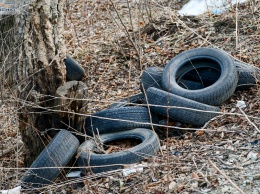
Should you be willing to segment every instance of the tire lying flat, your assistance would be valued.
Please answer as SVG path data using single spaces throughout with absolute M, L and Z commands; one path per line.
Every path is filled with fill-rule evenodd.
M 191 124 L 195 126 L 202 126 L 208 121 L 219 114 L 217 112 L 221 110 L 217 107 L 212 106 L 191 100 L 177 95 L 173 94 L 167 92 L 156 88 L 150 87 L 147 91 L 147 97 L 150 109 L 154 112 L 159 114 L 165 116 L 169 115 L 170 118 L 184 123 Z M 175 106 L 174 108 L 170 108 L 169 106 Z M 211 111 L 209 112 L 202 112 L 204 111 Z M 195 110 L 189 110 L 191 109 L 197 109 Z M 201 111 L 195 111 L 197 110 L 203 110 Z M 153 105 L 158 105 L 156 106 Z
M 116 108 L 131 106 L 136 105 L 140 105 L 144 103 L 144 101 L 145 97 L 143 93 L 140 93 L 129 97 L 116 102 L 111 105 L 110 105 L 109 109 Z
M 79 156 L 77 160 L 77 164 L 80 168 L 81 174 L 86 174 L 88 168 L 91 167 L 91 171 L 95 173 L 105 172 L 107 171 L 114 170 L 122 168 L 124 164 L 130 164 L 134 163 L 139 162 L 145 158 L 148 158 L 154 155 L 159 149 L 159 143 L 157 138 L 157 134 L 151 130 L 143 128 L 136 128 L 136 129 L 118 132 L 106 134 L 103 134 L 99 136 L 100 139 L 103 144 L 107 143 L 111 141 L 129 138 L 132 139 L 137 139 L 141 140 L 141 143 L 133 147 L 119 152 L 108 154 L 98 154 L 94 153 L 96 146 L 94 140 L 88 140 L 81 145 L 78 151 Z
M 66 166 L 67 164 L 76 152 L 79 146 L 79 142 L 77 138 L 70 133 L 70 132 L 65 130 L 61 130 L 52 140 L 31 165 L 30 168 L 21 179 L 21 184 L 22 188 L 27 189 L 40 187 L 45 186 L 51 184 L 62 171 L 62 167 Z
M 149 67 L 145 69 L 145 70 L 142 74 L 140 82 L 140 89 L 143 93 L 143 88 L 145 91 L 150 87 L 161 88 L 161 81 L 163 70 L 163 68 L 158 67 L 154 66 L 153 67 Z
M 131 106 L 129 107 L 122 107 L 118 108 L 108 109 L 95 113 L 91 116 L 86 119 L 85 129 L 87 134 L 89 135 L 98 134 L 96 133 L 102 134 L 132 129 L 137 128 L 151 128 L 151 125 L 149 112 L 147 108 L 145 107 L 139 107 Z M 152 122 L 153 124 L 157 124 L 157 118 L 152 116 Z
M 238 71 L 239 77 L 239 79 L 237 85 L 237 90 L 247 90 L 251 88 L 253 86 L 255 86 L 256 82 L 257 69 L 253 66 L 245 63 L 235 61 L 235 64 Z
M 182 87 L 183 88 L 190 90 L 194 90 L 203 89 L 204 87 L 204 85 L 202 83 L 188 80 L 182 79 L 181 78 L 178 82 L 178 85 Z
M 235 91 L 238 80 L 238 74 L 235 66 L 233 61 L 227 54 L 222 51 L 216 49 L 210 48 L 197 48 L 183 52 L 172 59 L 166 66 L 163 72 L 162 79 L 162 85 L 163 89 L 177 95 L 200 102 L 211 105 L 220 105 L 230 97 L 233 93 Z M 196 90 L 190 90 L 183 88 L 178 84 L 176 79 L 181 79 L 185 74 L 197 68 L 211 68 L 221 72 L 219 79 L 213 84 L 209 86 L 202 89 Z

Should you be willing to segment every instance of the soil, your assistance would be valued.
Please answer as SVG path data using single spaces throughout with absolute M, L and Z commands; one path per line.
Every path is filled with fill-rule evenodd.
M 154 1 L 143 1 L 127 0 L 105 1 L 76 0 L 68 4 L 68 10 L 66 14 L 66 30 L 64 34 L 67 45 L 67 52 L 85 68 L 86 74 L 83 80 L 89 87 L 88 110 L 87 115 L 106 108 L 116 101 L 140 93 L 139 81 L 141 75 L 145 68 L 152 66 L 164 67 L 170 59 L 185 50 L 200 47 L 212 47 L 222 49 L 235 59 L 248 63 L 258 68 L 260 64 L 260 1 L 250 1 L 237 7 L 233 7 L 227 12 L 221 15 L 215 15 L 209 12 L 195 17 L 187 16 L 180 16 L 176 13 L 187 1 L 174 0 Z M 230 99 L 221 106 L 222 115 L 215 118 L 200 129 L 175 121 L 157 131 L 161 145 L 161 150 L 153 158 L 143 161 L 143 171 L 133 173 L 124 177 L 121 170 L 95 175 L 90 173 L 87 176 L 73 179 L 65 179 L 60 176 L 54 184 L 42 190 L 47 193 L 152 193 L 156 194 L 171 193 L 256 193 L 260 193 L 260 123 L 259 116 L 260 112 L 259 87 L 258 83 L 248 91 L 236 91 Z M 13 188 L 19 181 L 24 172 L 22 144 L 17 144 L 20 139 L 17 126 L 16 110 L 14 101 L 6 101 L 1 105 L 0 122 L 0 190 Z M 242 109 L 236 108 L 237 100 L 244 100 L 247 108 Z M 126 143 L 121 146 L 126 148 L 133 145 Z M 9 149 L 8 153 L 3 153 Z M 77 167 L 72 165 L 72 169 Z

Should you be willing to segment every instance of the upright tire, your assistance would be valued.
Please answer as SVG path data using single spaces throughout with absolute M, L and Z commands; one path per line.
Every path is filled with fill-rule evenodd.
M 141 140 L 141 143 L 133 147 L 119 152 L 108 154 L 98 154 L 93 152 L 96 148 L 95 142 L 92 140 L 88 140 L 81 145 L 79 149 L 77 164 L 80 168 L 82 174 L 85 174 L 90 167 L 92 172 L 96 173 L 123 168 L 123 164 L 130 164 L 134 163 L 139 162 L 145 158 L 148 158 L 152 156 L 158 151 L 160 146 L 158 140 L 156 133 L 151 130 L 143 128 L 136 128 L 136 129 L 100 135 L 99 138 L 102 144 L 104 144 L 111 141 L 123 139 L 136 139 Z
M 211 119 L 216 116 L 217 116 L 220 109 L 217 107 L 212 106 L 191 100 L 171 93 L 155 88 L 151 87 L 147 90 L 147 97 L 150 109 L 154 112 L 164 116 L 169 116 L 169 118 L 185 123 L 194 125 L 195 126 L 202 126 Z M 209 111 L 211 112 L 206 112 Z
M 233 61 L 227 54 L 222 51 L 216 49 L 210 48 L 197 48 L 183 52 L 172 59 L 166 66 L 163 72 L 162 81 L 162 85 L 163 89 L 177 95 L 200 102 L 211 105 L 220 105 L 225 101 L 232 95 L 236 88 L 238 80 L 238 74 L 235 66 Z M 182 79 L 186 74 L 190 72 L 201 68 L 210 68 L 217 71 L 221 72 L 219 79 L 211 85 L 202 89 L 196 90 L 190 90 L 183 88 L 178 84 L 178 80 Z
M 85 71 L 72 57 L 68 54 L 67 53 L 65 61 L 66 71 L 66 80 L 69 81 L 81 81 L 84 75 L 85 75 Z
M 97 134 L 102 134 L 115 132 L 119 131 L 132 129 L 137 128 L 151 128 L 152 124 L 157 124 L 157 120 L 156 116 L 151 115 L 152 117 L 152 123 L 150 121 L 150 117 L 148 109 L 145 107 L 139 107 L 131 106 L 129 107 L 122 107 L 118 108 L 108 109 L 95 113 L 91 116 L 86 119 L 85 125 L 86 133 L 89 135 Z
M 70 132 L 65 130 L 61 130 L 52 140 L 31 165 L 30 168 L 21 179 L 21 184 L 22 188 L 26 189 L 42 187 L 51 184 L 62 171 L 67 164 L 76 152 L 79 146 L 79 142 L 77 138 L 70 133 Z

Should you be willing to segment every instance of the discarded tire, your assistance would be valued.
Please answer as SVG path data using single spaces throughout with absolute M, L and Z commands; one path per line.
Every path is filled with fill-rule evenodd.
M 123 107 L 138 105 L 139 105 L 143 104 L 144 100 L 145 97 L 143 93 L 140 93 L 129 97 L 116 102 L 111 105 L 110 105 L 109 109 Z
M 61 130 L 52 140 L 31 165 L 30 168 L 21 179 L 21 184 L 22 188 L 27 189 L 41 187 L 52 183 L 56 178 L 62 171 L 62 167 L 66 166 L 67 164 L 76 152 L 79 146 L 79 142 L 76 137 L 72 135 L 69 131 Z
M 190 72 L 186 74 L 184 78 L 180 79 L 177 82 L 180 87 L 190 90 L 196 90 L 205 88 L 205 84 L 207 86 L 212 85 L 215 81 L 219 79 L 220 75 L 220 72 L 216 70 L 212 70 L 211 68 L 201 68 L 196 71 L 195 70 Z M 256 68 L 251 65 L 245 63 L 234 61 L 234 63 L 237 69 L 239 78 L 238 77 L 238 82 L 236 88 L 236 90 L 246 90 L 255 85 L 256 83 Z M 161 89 L 161 83 L 163 68 L 155 67 L 148 67 L 142 75 L 140 85 L 141 91 L 142 89 L 142 82 L 146 91 L 149 87 L 153 87 Z M 185 79 L 186 76 L 187 79 Z
M 145 90 L 145 91 L 150 87 L 154 87 L 160 89 L 162 89 L 161 82 L 163 70 L 163 68 L 157 67 L 149 67 L 147 68 L 146 68 L 141 77 L 140 86 L 141 91 L 143 92 L 143 87 Z M 177 83 L 182 87 L 188 89 L 200 89 L 205 87 L 198 81 L 199 82 L 193 81 L 182 79 Z
M 256 68 L 248 64 L 240 62 L 235 61 L 235 64 L 238 71 L 239 77 L 239 79 L 237 85 L 237 90 L 246 90 L 255 85 L 256 83 L 256 76 L 257 72 Z
M 150 87 L 161 88 L 161 81 L 163 70 L 164 69 L 159 67 L 153 66 L 155 67 L 150 67 L 146 68 L 144 72 L 142 74 L 140 82 L 140 89 L 143 93 L 143 89 L 145 89 L 145 91 Z
M 208 63 L 201 62 L 198 68 L 191 70 L 185 74 L 179 79 L 176 79 L 178 84 L 181 86 L 180 84 L 183 80 L 191 82 L 189 85 L 188 89 L 191 90 L 202 89 L 212 85 L 213 84 L 219 79 L 221 73 L 219 72 L 221 71 L 211 68 L 209 68 L 211 65 L 212 64 Z M 200 87 L 198 87 L 198 84 L 200 84 Z M 208 65 L 209 67 L 207 67 Z M 192 83 L 193 81 L 193 85 Z M 185 88 L 184 86 L 183 88 Z
M 190 50 L 186 51 L 178 55 L 169 62 L 165 68 L 163 72 L 162 79 L 162 85 L 163 89 L 177 95 L 200 102 L 205 103 L 211 105 L 220 105 L 230 97 L 233 93 L 235 91 L 238 80 L 238 74 L 236 68 L 232 59 L 227 55 L 223 52 L 219 50 L 211 48 L 197 48 Z M 196 90 L 190 90 L 183 88 L 178 84 L 178 80 L 182 79 L 186 74 L 190 72 L 202 68 L 209 68 L 215 71 L 221 72 L 220 77 L 211 85 L 202 89 Z
M 122 107 L 118 108 L 108 109 L 95 113 L 86 119 L 85 125 L 86 133 L 89 135 L 97 134 L 102 134 L 115 132 L 119 131 L 132 129 L 137 128 L 151 128 L 151 125 L 149 112 L 147 108 L 145 107 L 139 107 L 131 106 L 129 107 Z M 152 122 L 153 124 L 157 124 L 157 122 L 156 117 L 152 117 Z
M 80 168 L 82 174 L 86 174 L 88 168 L 91 167 L 91 171 L 95 173 L 103 172 L 123 168 L 123 164 L 131 164 L 137 162 L 139 162 L 145 158 L 153 156 L 159 149 L 159 144 L 156 133 L 151 130 L 143 128 L 135 128 L 137 129 L 106 134 L 103 134 L 99 136 L 101 143 L 105 144 L 111 141 L 123 139 L 136 139 L 141 140 L 141 143 L 129 149 L 114 153 L 108 154 L 100 154 L 94 153 L 96 146 L 94 140 L 88 140 L 81 145 L 78 151 L 79 155 L 77 162 L 77 164 Z
M 202 68 L 195 70 L 191 71 L 184 76 L 183 79 L 179 80 L 178 83 L 181 87 L 192 90 L 201 89 L 211 85 L 218 80 L 220 76 L 220 72 L 213 70 L 209 68 Z M 246 90 L 255 85 L 256 83 L 256 68 L 248 64 L 240 62 L 234 61 L 238 74 L 238 84 L 237 82 L 236 90 Z M 190 82 L 186 85 L 185 82 Z M 182 80 L 186 78 L 188 80 Z
M 181 79 L 178 81 L 178 85 L 182 87 L 183 88 L 190 90 L 194 90 L 203 89 L 205 87 L 201 82 L 197 82 L 183 79 Z
M 156 88 L 150 87 L 147 91 L 147 97 L 150 109 L 154 112 L 160 114 L 164 116 L 169 116 L 171 119 L 179 121 L 184 123 L 191 124 L 195 126 L 202 126 L 208 121 L 214 117 L 217 116 L 220 109 L 217 107 L 212 106 L 191 100 L 177 95 L 173 94 L 167 92 Z M 206 111 L 211 111 L 209 112 L 204 112 Z
M 85 70 L 73 59 L 72 58 L 71 56 L 67 54 L 66 57 L 65 61 L 66 71 L 66 80 L 69 81 L 74 81 L 74 80 L 78 81 L 82 80 L 82 79 L 85 74 Z

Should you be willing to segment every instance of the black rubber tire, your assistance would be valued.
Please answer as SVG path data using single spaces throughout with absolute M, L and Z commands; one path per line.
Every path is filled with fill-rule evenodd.
M 143 128 L 138 128 L 130 130 L 106 134 L 103 134 L 99 136 L 102 143 L 107 143 L 111 141 L 129 138 L 132 139 L 137 139 L 141 140 L 141 143 L 133 147 L 119 152 L 108 154 L 97 154 L 92 151 L 96 148 L 94 140 L 88 140 L 82 144 L 79 149 L 77 164 L 80 168 L 81 174 L 86 174 L 88 167 L 91 167 L 92 172 L 97 173 L 124 168 L 123 167 L 124 164 L 130 164 L 134 163 L 139 162 L 145 158 L 151 157 L 158 151 L 160 146 L 158 139 L 157 134 L 151 130 Z
M 202 84 L 200 79 L 203 78 L 202 82 L 206 84 L 207 85 L 212 85 L 215 81 L 219 79 L 220 73 L 213 71 L 209 68 L 206 68 L 199 70 L 199 77 L 197 74 L 193 75 L 188 74 L 187 76 L 191 75 L 189 80 L 182 79 L 178 80 L 178 83 L 180 87 L 190 90 L 196 90 L 205 88 L 206 87 Z M 249 64 L 244 63 L 236 61 L 234 61 L 236 67 L 238 72 L 239 77 L 237 85 L 236 90 L 246 90 L 253 86 L 255 86 L 256 82 L 256 71 L 257 71 L 255 67 Z M 143 82 L 145 90 L 147 90 L 150 86 L 153 87 L 161 89 L 161 81 L 163 68 L 155 67 L 149 67 L 143 73 L 141 79 L 141 85 Z M 142 92 L 142 84 L 140 88 Z
M 180 80 L 178 83 L 181 87 L 186 88 L 192 90 L 205 88 L 200 81 L 202 78 L 202 82 L 206 85 L 211 85 L 219 79 L 219 77 L 220 73 L 209 70 L 211 69 L 204 68 L 206 69 L 202 69 L 198 70 L 199 76 L 198 76 L 197 72 L 191 72 L 186 76 L 189 77 L 189 80 L 183 80 L 184 84 L 180 84 Z M 234 63 L 237 69 L 238 75 L 239 76 L 237 85 L 236 90 L 246 90 L 255 85 L 256 83 L 256 78 L 257 71 L 255 67 L 251 65 L 244 63 L 236 61 L 234 61 Z M 185 82 L 190 82 L 189 84 L 185 84 Z
M 146 68 L 141 77 L 140 86 L 141 91 L 143 92 L 143 86 L 146 91 L 149 87 L 154 87 L 160 89 L 162 89 L 161 84 L 162 75 L 163 71 L 163 68 L 158 67 L 154 66 L 156 67 L 150 67 Z M 182 79 L 178 82 L 181 87 L 188 89 L 199 89 L 203 88 L 203 86 L 200 82 L 199 84 L 199 80 L 196 84 L 195 82 L 197 81 L 191 81 Z
M 176 79 L 178 84 L 180 81 L 181 80 L 186 80 L 192 82 L 199 83 L 202 87 L 198 89 L 202 89 L 207 87 L 215 83 L 219 78 L 221 73 L 218 70 L 205 67 L 201 68 L 199 68 L 192 70 L 184 75 L 181 79 Z M 209 63 L 205 63 L 207 64 L 200 64 L 200 66 L 208 66 L 212 65 Z M 192 86 L 188 88 L 191 90 L 197 89 L 196 88 L 191 87 L 195 85 L 193 84 L 189 84 Z M 197 85 L 196 83 L 195 86 Z
M 238 80 L 238 74 L 235 66 L 233 61 L 227 54 L 222 51 L 216 49 L 210 48 L 198 48 L 190 50 L 181 53 L 171 60 L 166 66 L 163 72 L 162 79 L 162 85 L 163 89 L 177 95 L 200 102 L 211 105 L 220 105 L 225 101 L 232 95 L 236 88 Z M 205 88 L 197 90 L 191 90 L 185 89 L 179 86 L 176 79 L 181 79 L 188 72 L 195 69 L 193 68 L 210 68 L 215 69 L 221 72 L 219 79 L 213 84 Z
M 32 164 L 30 167 L 31 169 L 27 170 L 25 174 L 21 180 L 21 185 L 23 189 L 26 189 L 42 187 L 51 184 L 57 177 L 62 171 L 62 167 L 66 166 L 67 164 L 76 152 L 79 146 L 79 142 L 77 138 L 68 131 L 62 129 L 51 141 L 47 146 L 40 154 Z M 54 168 L 58 166 L 60 168 Z
M 141 91 L 143 92 L 143 86 L 146 91 L 149 87 L 154 87 L 160 89 L 162 89 L 161 84 L 162 75 L 163 71 L 163 68 L 158 67 L 154 66 L 156 67 L 150 67 L 146 68 L 141 77 L 140 86 Z M 178 83 L 181 87 L 188 89 L 200 89 L 205 87 L 198 81 L 192 80 L 193 81 L 181 79 Z
M 193 81 L 181 79 L 178 81 L 178 85 L 182 87 L 183 88 L 191 90 L 196 90 L 204 88 L 204 85 L 200 82 Z
M 150 109 L 154 112 L 159 114 L 165 116 L 169 115 L 169 119 L 170 118 L 177 121 L 189 124 L 196 126 L 202 126 L 208 121 L 219 114 L 217 112 L 221 110 L 217 107 L 212 106 L 191 100 L 171 93 L 155 88 L 151 87 L 147 90 L 147 97 Z M 197 110 L 211 111 L 212 112 L 208 112 L 196 111 Z M 176 106 L 176 108 L 171 108 L 168 106 Z M 191 108 L 189 109 L 182 109 L 184 108 Z M 161 105 L 159 106 L 153 106 L 155 105 Z M 195 110 L 189 110 L 191 109 L 197 109 Z
M 237 85 L 237 90 L 247 90 L 251 88 L 251 87 L 256 85 L 256 80 L 257 70 L 254 66 L 244 63 L 236 61 L 235 60 L 235 64 L 239 74 L 239 79 Z
M 89 135 L 98 134 L 96 133 L 102 134 L 115 132 L 119 131 L 132 129 L 137 128 L 151 128 L 151 125 L 149 113 L 148 109 L 145 107 L 132 106 L 128 107 L 123 107 L 111 109 L 108 109 L 95 113 L 91 116 L 86 118 L 85 127 L 86 133 Z M 154 124 L 158 124 L 156 116 L 152 116 L 152 123 Z
M 83 77 L 85 74 L 85 70 L 73 59 L 72 58 L 68 53 L 66 56 L 65 62 L 66 70 L 66 80 L 68 81 L 72 81 L 76 80 L 77 81 L 81 81 Z
M 134 95 L 127 98 L 125 98 L 112 104 L 113 105 L 110 105 L 109 109 L 122 107 L 133 106 L 140 105 L 144 103 L 145 97 L 143 93 L 139 93 L 139 94 Z
M 163 68 L 158 67 L 154 66 L 153 67 L 149 67 L 145 69 L 145 70 L 142 74 L 140 82 L 140 89 L 143 93 L 143 87 L 146 91 L 149 87 L 161 88 L 161 81 L 163 70 Z

